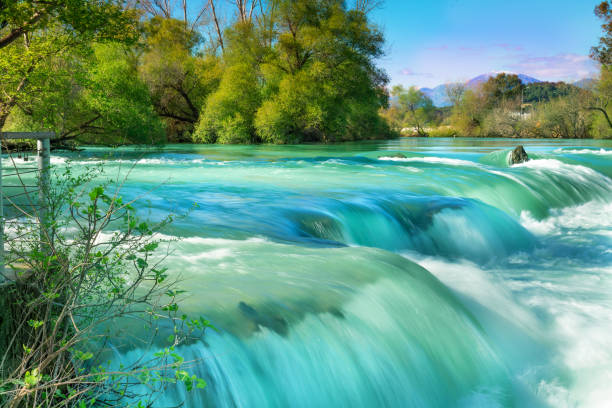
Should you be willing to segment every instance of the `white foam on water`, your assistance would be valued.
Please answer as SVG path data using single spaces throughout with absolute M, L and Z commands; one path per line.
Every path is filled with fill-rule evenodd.
M 497 345 L 511 366 L 517 380 L 553 407 L 591 407 L 602 408 L 612 406 L 612 311 L 612 268 L 585 268 L 558 270 L 540 270 L 533 260 L 529 261 L 533 269 L 519 271 L 520 279 L 516 279 L 513 270 L 485 270 L 468 262 L 453 263 L 410 253 L 410 259 L 415 259 L 451 289 L 471 300 L 465 303 L 475 314 L 487 333 L 494 338 L 493 344 Z M 472 301 L 485 307 L 471 306 Z M 543 314 L 548 317 L 543 321 L 538 316 Z M 503 320 L 514 325 L 514 330 Z M 533 345 L 537 345 L 533 351 L 528 349 Z
M 575 175 L 586 176 L 596 176 L 605 177 L 605 176 L 588 167 L 580 165 L 568 164 L 556 159 L 537 159 L 533 160 L 530 160 L 526 162 L 512 165 L 512 167 L 518 168 L 522 167 L 527 168 L 550 171 L 566 174 L 571 173 Z
M 204 259 L 215 260 L 219 260 L 227 258 L 232 256 L 233 252 L 228 248 L 220 248 L 209 251 L 206 251 L 196 255 L 182 257 L 186 260 L 193 263 L 197 263 Z
M 550 216 L 541 220 L 536 220 L 529 211 L 522 211 L 520 217 L 521 224 L 528 230 L 537 235 L 544 235 L 559 234 L 568 229 L 600 230 L 603 235 L 612 228 L 612 202 L 591 201 L 582 205 L 551 210 Z
M 66 157 L 52 156 L 50 157 L 50 161 L 52 165 L 65 164 L 67 161 Z
M 406 162 L 418 162 L 440 164 L 459 166 L 470 166 L 479 167 L 477 163 L 465 160 L 439 157 L 412 157 L 408 158 L 394 157 L 381 157 L 378 159 L 383 161 Z
M 487 169 L 488 172 L 497 175 L 511 180 L 531 191 L 534 191 L 522 181 L 516 177 L 510 174 L 502 172 L 503 171 L 498 171 L 490 169 Z
M 423 171 L 423 170 L 418 168 L 407 166 L 403 166 L 399 167 L 399 170 L 402 171 L 413 173 L 422 173 Z
M 603 148 L 602 148 L 598 150 L 594 149 L 557 149 L 553 152 L 563 154 L 582 154 L 605 155 L 612 155 L 612 150 L 607 150 Z
M 557 340 L 559 360 L 569 369 L 572 375 L 568 399 L 576 404 L 562 404 L 565 397 L 560 401 L 555 400 L 555 396 L 562 396 L 562 393 L 550 389 L 550 384 L 543 385 L 549 392 L 549 398 L 552 406 L 605 407 L 612 407 L 612 335 L 612 300 L 609 294 L 612 290 L 612 268 L 582 268 L 579 270 L 559 271 L 552 275 L 540 273 L 538 279 L 551 281 L 552 287 L 528 285 L 521 290 L 525 301 L 532 307 L 546 312 L 552 319 L 550 333 Z M 564 274 L 563 279 L 555 278 L 557 274 Z M 537 276 L 539 271 L 533 270 L 530 274 Z
M 122 164 L 137 165 L 201 165 L 224 166 L 233 163 L 240 163 L 237 161 L 215 161 L 204 158 L 198 159 L 191 159 L 179 160 L 167 158 L 151 158 L 129 159 L 115 159 L 111 158 L 107 159 L 73 159 L 65 157 L 61 157 L 51 156 L 51 164 L 61 165 L 65 164 L 80 165 L 94 165 L 98 164 L 113 165 L 122 165 Z
M 344 166 L 349 164 L 347 163 L 341 159 L 328 159 L 320 163 L 323 164 L 329 164 L 338 165 L 342 165 Z

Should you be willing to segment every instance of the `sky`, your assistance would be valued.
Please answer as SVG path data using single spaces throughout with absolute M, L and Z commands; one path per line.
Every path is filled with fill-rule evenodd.
M 372 17 L 386 35 L 386 54 L 379 62 L 389 75 L 393 84 L 401 84 L 406 86 L 431 87 L 450 82 L 464 81 L 484 73 L 501 71 L 525 74 L 541 80 L 556 81 L 572 81 L 595 75 L 598 69 L 588 56 L 591 46 L 596 45 L 601 34 L 601 23 L 592 11 L 601 0 L 386 0 L 385 6 L 373 13 Z

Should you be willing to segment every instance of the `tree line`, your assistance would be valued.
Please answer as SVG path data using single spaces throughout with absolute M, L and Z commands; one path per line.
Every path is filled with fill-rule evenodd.
M 136 2 L 115 0 L 28 0 L 0 6 L 0 130 L 53 130 L 59 135 L 58 142 L 117 143 L 205 142 L 210 143 L 281 143 L 326 142 L 389 137 L 392 132 L 378 111 L 387 106 L 387 76 L 375 63 L 383 53 L 384 36 L 367 15 L 380 4 L 380 0 L 356 0 L 350 3 L 340 0 L 206 0 L 196 8 L 181 0 L 149 0 Z
M 421 136 L 511 137 L 524 138 L 612 138 L 612 126 L 608 108 L 612 95 L 612 76 L 607 66 L 602 66 L 600 77 L 583 87 L 561 82 L 544 82 L 524 84 L 517 75 L 502 73 L 475 87 L 468 87 L 463 84 L 448 84 L 446 91 L 450 106 L 441 108 L 435 107 L 429 97 L 415 87 L 405 89 L 400 86 L 394 87 L 392 93 L 394 100 L 384 114 L 393 128 L 410 135 Z

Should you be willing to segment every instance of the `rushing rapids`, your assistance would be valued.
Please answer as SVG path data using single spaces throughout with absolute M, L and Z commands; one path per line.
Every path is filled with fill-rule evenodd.
M 510 140 L 409 140 L 325 146 L 170 146 L 157 150 L 91 148 L 77 155 L 53 157 L 57 167 L 69 159 L 82 166 L 104 159 L 107 172 L 123 172 L 136 162 L 122 193 L 133 198 L 154 189 L 142 214 L 154 218 L 195 204 L 199 206 L 165 232 L 179 239 L 167 263 L 171 272 L 181 273 L 189 295 L 182 306 L 189 314 L 208 316 L 221 331 L 180 349 L 186 359 L 198 361 L 196 372 L 209 382 L 206 390 L 188 393 L 178 385 L 156 400 L 157 407 L 171 407 L 184 401 L 187 407 L 453 407 L 604 407 L 612 405 L 612 173 L 612 142 L 521 141 L 531 160 L 511 167 L 507 157 L 514 146 Z M 132 349 L 115 354 L 116 361 L 128 362 L 155 350 Z

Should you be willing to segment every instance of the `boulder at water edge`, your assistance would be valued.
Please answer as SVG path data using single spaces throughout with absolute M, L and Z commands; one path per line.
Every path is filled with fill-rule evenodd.
M 512 151 L 509 157 L 509 164 L 511 165 L 516 164 L 523 163 L 529 160 L 529 158 L 527 154 L 522 145 L 519 145 Z

